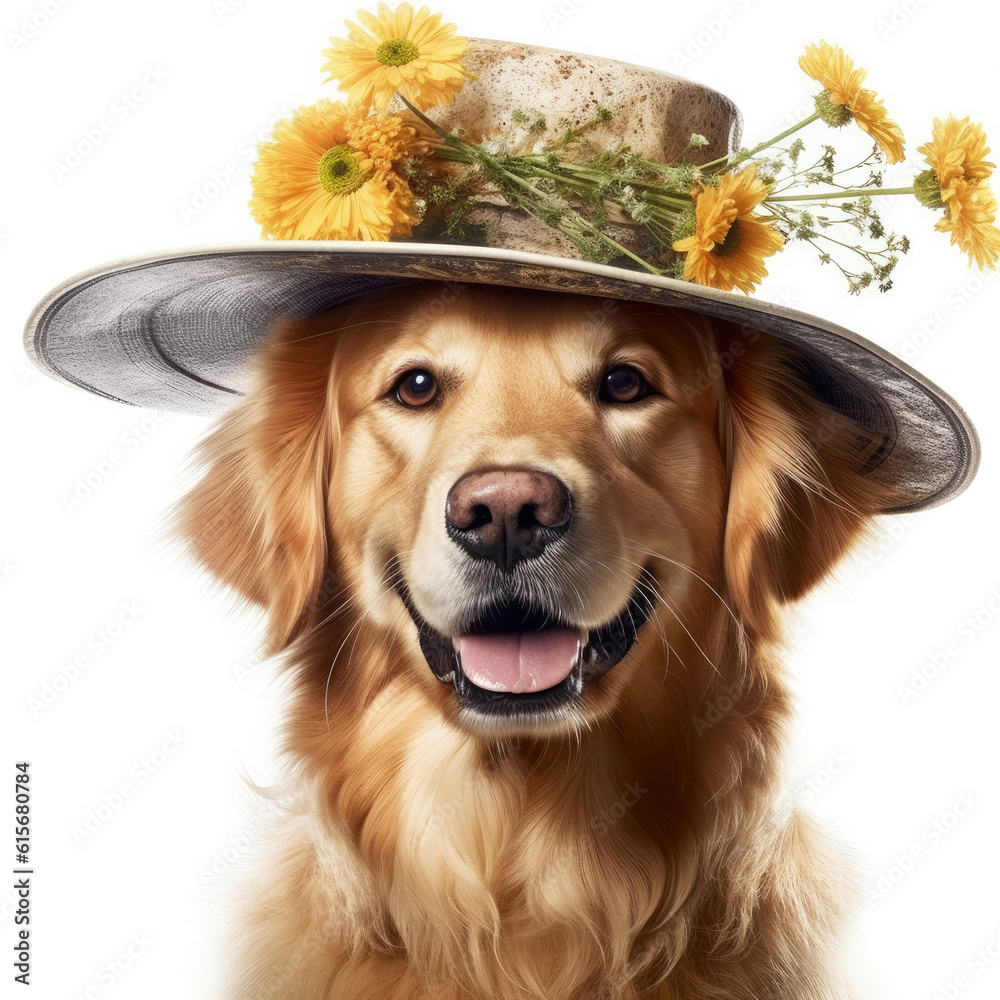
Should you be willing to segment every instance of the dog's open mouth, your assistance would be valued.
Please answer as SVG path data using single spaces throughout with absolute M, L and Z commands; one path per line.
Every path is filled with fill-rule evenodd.
M 439 680 L 453 685 L 463 707 L 483 715 L 503 717 L 544 714 L 581 700 L 586 683 L 606 673 L 625 657 L 652 612 L 655 582 L 644 569 L 625 607 L 607 623 L 595 629 L 582 629 L 546 611 L 516 602 L 494 604 L 460 635 L 449 637 L 437 631 L 420 615 L 404 586 L 399 592 L 418 632 L 420 647 L 431 670 Z

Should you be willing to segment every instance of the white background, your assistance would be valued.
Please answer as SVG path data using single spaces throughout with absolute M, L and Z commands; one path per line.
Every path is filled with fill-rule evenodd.
M 4 433 L 0 590 L 4 619 L 2 766 L 11 803 L 15 759 L 33 762 L 34 995 L 47 999 L 207 997 L 219 885 L 255 826 L 240 814 L 245 777 L 267 783 L 280 688 L 253 657 L 257 624 L 211 596 L 208 584 L 153 539 L 157 520 L 180 490 L 182 460 L 208 425 L 198 417 L 155 414 L 104 401 L 33 372 L 22 353 L 19 335 L 31 307 L 49 288 L 79 270 L 123 255 L 179 246 L 253 239 L 258 235 L 246 209 L 252 144 L 293 107 L 337 94 L 322 80 L 320 51 L 356 8 L 322 0 L 174 0 L 169 5 L 117 0 L 8 0 L 0 17 L 4 138 L 0 216 L 0 388 Z M 789 662 L 799 703 L 790 779 L 801 799 L 852 845 L 867 868 L 866 889 L 889 889 L 862 914 L 862 942 L 880 998 L 997 997 L 1000 963 L 975 966 L 977 948 L 1000 956 L 997 677 L 1000 595 L 995 499 L 1000 415 L 995 374 L 998 296 L 994 275 L 979 276 L 932 226 L 933 215 L 906 198 L 883 213 L 914 241 L 889 294 L 849 298 L 839 276 L 796 248 L 779 255 L 758 295 L 830 318 L 901 354 L 965 405 L 980 430 L 985 452 L 979 477 L 966 494 L 939 509 L 882 523 L 883 535 L 803 608 L 792 631 Z M 816 88 L 796 66 L 805 43 L 823 38 L 847 48 L 904 129 L 911 163 L 891 172 L 888 183 L 908 183 L 935 114 L 970 114 L 1000 143 L 1000 62 L 986 2 L 854 0 L 808 5 L 790 0 L 696 0 L 683 4 L 606 0 L 481 3 L 461 0 L 440 7 L 466 35 L 521 40 L 661 67 L 712 85 L 741 105 L 748 143 L 773 135 L 807 105 Z M 950 643 L 956 652 L 920 694 L 904 702 L 898 688 Z M 103 117 L 114 123 L 99 145 L 66 172 L 55 168 Z M 0 881 L 4 982 L 11 976 L 12 898 L 6 875 Z M 81 653 L 88 665 L 42 710 L 30 706 Z M 121 459 L 82 503 L 68 503 L 77 484 L 118 452 Z M 109 801 L 121 805 L 91 833 L 84 826 Z M 3 833 L 0 871 L 13 866 L 10 832 Z M 815 124 L 805 138 L 821 142 L 829 135 Z M 855 149 L 846 130 L 833 142 Z

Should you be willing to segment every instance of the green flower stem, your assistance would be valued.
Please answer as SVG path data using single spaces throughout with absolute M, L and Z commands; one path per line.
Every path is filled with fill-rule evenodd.
M 771 146 L 815 121 L 821 116 L 816 112 L 797 124 L 757 146 L 746 154 L 740 157 L 741 161 L 750 159 Z M 699 166 L 703 171 L 715 166 L 732 162 L 732 158 L 728 155 Z
M 594 185 L 586 181 L 553 173 L 525 156 L 520 158 L 529 165 L 534 176 L 543 177 L 555 180 L 567 186 L 582 190 L 590 191 L 594 189 Z M 443 159 L 471 164 L 476 161 L 475 147 L 466 144 L 464 149 L 456 146 L 438 149 L 436 155 Z
M 898 188 L 871 188 L 853 189 L 825 194 L 782 195 L 765 198 L 766 203 L 805 201 L 820 203 L 836 199 L 849 198 L 858 196 L 915 194 L 913 186 Z
M 582 229 L 592 234 L 639 264 L 650 273 L 658 275 L 663 273 L 645 261 L 595 228 L 584 218 L 574 211 L 568 210 L 571 216 Z M 484 152 L 485 157 L 490 161 L 494 169 L 502 173 L 508 178 L 529 191 L 542 203 L 550 200 L 532 184 L 498 164 L 490 154 Z
M 607 178 L 598 171 L 573 170 L 591 180 L 578 180 L 554 173 L 530 158 L 524 157 L 533 166 L 533 173 L 574 187 L 580 190 L 593 191 L 597 186 L 596 181 Z M 660 186 L 629 179 L 626 185 L 636 188 L 641 188 L 652 193 L 647 196 L 648 200 L 664 207 L 685 209 L 692 204 L 692 199 L 676 197 L 666 193 Z M 560 163 L 560 166 L 572 169 L 573 165 Z M 619 184 L 625 183 L 618 180 Z M 605 200 L 615 201 L 607 198 Z
M 884 257 L 892 256 L 889 251 L 882 251 L 872 250 L 864 251 L 860 246 L 848 244 L 825 235 L 821 235 L 820 238 L 851 251 L 863 257 L 871 263 L 869 255 Z M 808 241 L 819 249 L 817 244 L 811 240 Z
M 545 160 L 533 155 L 523 155 L 513 158 L 529 166 L 533 175 L 547 178 L 583 191 L 593 191 L 601 183 L 610 180 L 653 192 L 658 202 L 666 206 L 683 210 L 691 206 L 691 198 L 685 194 L 671 194 L 660 184 L 646 182 L 635 179 L 621 179 L 590 166 L 561 161 L 558 168 L 574 176 L 568 176 L 564 173 L 555 173 Z M 441 158 L 455 160 L 461 162 L 470 162 L 475 148 L 466 144 L 463 151 L 456 146 L 452 147 L 453 151 L 439 149 L 437 153 Z
M 762 143 L 749 152 L 747 158 L 749 159 L 778 142 L 800 130 L 820 118 L 819 112 L 815 112 L 810 116 L 790 128 Z
M 570 187 L 580 190 L 586 191 L 593 190 L 595 185 L 589 181 L 585 180 L 558 174 L 544 168 L 529 161 L 531 168 L 531 173 L 535 176 L 551 179 Z
M 666 207 L 684 210 L 692 205 L 692 199 L 688 196 L 670 194 L 660 185 L 629 178 L 625 180 L 617 180 L 617 184 L 630 186 L 650 193 L 647 197 L 658 204 Z M 584 168 L 578 168 L 574 169 L 574 165 L 566 164 L 559 165 L 590 179 L 586 181 L 579 182 L 575 185 L 583 189 L 593 190 L 597 186 L 596 182 L 608 179 L 606 174 Z M 549 172 L 546 168 L 538 164 L 535 168 L 539 175 L 569 183 L 568 179 L 563 176 Z
M 625 183 L 635 188 L 641 188 L 654 192 L 656 196 L 665 203 L 682 209 L 690 206 L 692 199 L 688 196 L 670 194 L 662 185 L 630 178 L 626 180 L 620 180 L 619 183 Z M 607 180 L 607 175 L 590 167 L 567 163 L 560 163 L 560 167 L 594 181 Z M 545 170 L 544 166 L 536 159 L 525 157 L 530 163 L 537 164 L 539 170 Z M 558 175 L 548 174 L 547 175 L 562 179 Z
M 654 267 L 632 252 L 593 226 L 581 215 L 571 209 L 566 209 L 575 222 L 582 230 L 591 234 L 643 267 L 652 274 L 662 274 L 659 268 Z M 493 170 L 531 193 L 539 203 L 551 203 L 550 199 L 541 191 L 532 184 L 503 166 L 480 146 L 479 149 L 480 157 L 488 162 Z
M 461 142 L 458 139 L 443 129 L 418 109 L 406 98 L 402 94 L 398 94 L 400 98 L 410 111 L 441 137 L 444 142 Z
M 689 197 L 677 197 L 662 193 L 654 185 L 636 184 L 634 181 L 629 184 L 634 187 L 640 187 L 649 192 L 645 197 L 656 204 L 665 208 L 678 209 L 682 212 L 690 207 L 694 204 L 694 200 Z
M 491 169 L 508 180 L 529 191 L 538 203 L 552 203 L 547 195 L 517 173 L 506 168 L 494 157 L 481 148 L 459 141 L 449 147 L 439 147 L 435 154 L 443 159 L 472 165 L 485 159 L 489 164 Z M 563 209 L 569 212 L 578 226 L 636 262 L 652 274 L 663 273 L 593 226 L 580 214 L 569 209 Z M 563 185 L 582 191 L 593 192 L 597 187 L 593 182 L 557 174 L 543 167 L 538 161 L 528 157 L 518 158 L 528 166 L 532 175 L 553 180 Z M 684 201 L 667 197 L 662 207 L 675 208 L 688 206 Z M 664 220 L 669 226 L 679 213 L 673 212 Z M 604 198 L 614 204 L 619 205 L 614 199 Z M 575 169 L 575 173 L 584 173 L 584 169 Z

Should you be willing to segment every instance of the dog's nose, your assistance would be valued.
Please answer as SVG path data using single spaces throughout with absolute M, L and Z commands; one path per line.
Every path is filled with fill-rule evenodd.
M 446 525 L 449 536 L 471 556 L 491 560 L 507 571 L 519 561 L 539 556 L 547 544 L 564 534 L 570 528 L 572 501 L 568 490 L 555 475 L 532 469 L 506 468 L 466 473 L 449 490 L 446 507 Z

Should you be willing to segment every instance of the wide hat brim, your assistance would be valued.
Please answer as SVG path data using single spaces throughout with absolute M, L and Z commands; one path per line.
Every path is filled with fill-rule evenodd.
M 252 354 L 280 318 L 317 315 L 358 296 L 416 281 L 429 280 L 531 288 L 684 308 L 770 333 L 797 346 L 816 392 L 835 409 L 877 434 L 880 444 L 861 472 L 893 485 L 911 500 L 893 508 L 893 512 L 933 507 L 959 494 L 975 476 L 980 450 L 975 428 L 963 410 L 944 392 L 903 361 L 855 333 L 814 316 L 778 305 L 673 279 L 594 263 L 505 249 L 402 242 L 272 241 L 193 248 L 127 258 L 82 272 L 51 291 L 34 309 L 25 329 L 26 352 L 41 369 L 57 379 L 117 401 L 155 409 L 205 414 L 219 412 L 248 390 Z

